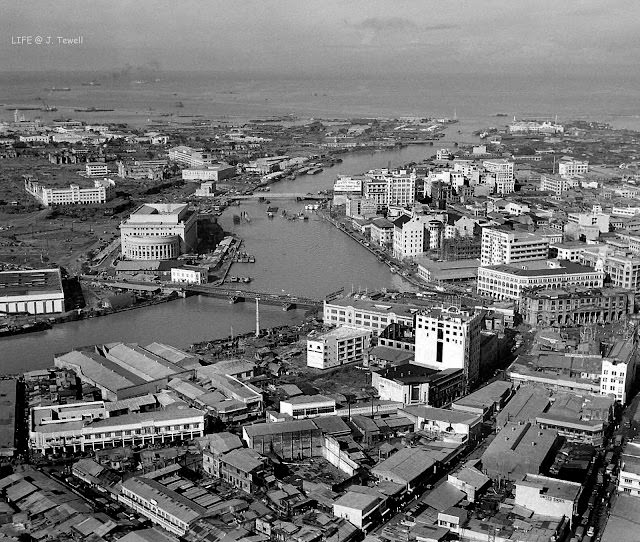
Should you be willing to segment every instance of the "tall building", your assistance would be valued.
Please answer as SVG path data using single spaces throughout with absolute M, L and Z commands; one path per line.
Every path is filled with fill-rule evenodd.
M 482 164 L 486 170 L 494 174 L 496 183 L 496 192 L 499 194 L 508 194 L 513 192 L 515 187 L 514 170 L 514 163 L 503 159 L 494 159 L 490 160 L 485 160 Z
M 43 186 L 38 182 L 29 179 L 25 180 L 24 187 L 26 192 L 32 195 L 45 207 L 56 205 L 91 204 L 98 204 L 105 203 L 112 195 L 115 190 L 115 181 L 106 178 L 101 180 L 94 180 L 94 187 L 81 188 L 78 184 L 70 184 L 68 188 L 47 188 Z
M 573 186 L 573 182 L 567 178 L 552 174 L 542 174 L 540 178 L 540 190 L 553 192 L 557 196 L 561 196 L 568 191 Z
M 392 303 L 371 301 L 348 297 L 324 302 L 323 317 L 324 323 L 330 325 L 346 325 L 371 331 L 378 335 L 386 329 L 390 323 L 398 323 L 413 327 L 414 319 L 414 313 L 421 307 L 408 304 Z
M 205 166 L 212 165 L 216 162 L 215 156 L 211 152 L 207 152 L 200 148 L 197 149 L 186 146 L 180 146 L 169 149 L 169 160 L 190 168 L 201 168 Z
M 405 207 L 413 204 L 415 200 L 416 180 L 416 174 L 413 172 L 410 173 L 405 170 L 391 172 L 386 178 L 386 202 L 387 206 L 400 206 Z
M 481 261 L 482 266 L 506 264 L 514 264 L 534 260 L 543 260 L 548 258 L 549 244 L 547 240 L 532 233 L 524 232 L 508 231 L 496 228 L 484 228 L 482 232 Z
M 122 253 L 125 258 L 133 260 L 158 260 L 175 259 L 180 255 L 194 250 L 197 245 L 197 214 L 189 209 L 187 204 L 144 204 L 131 214 L 129 218 L 120 224 Z
M 366 330 L 344 326 L 307 339 L 307 366 L 322 369 L 337 367 L 349 363 L 363 362 L 366 351 L 370 347 L 371 332 Z
M 604 272 L 608 276 L 611 281 L 612 285 L 630 290 L 636 293 L 640 293 L 640 257 L 632 253 L 628 252 L 619 251 L 608 245 L 601 245 L 584 250 L 579 257 L 579 261 L 583 264 Z
M 449 369 L 463 369 L 468 384 L 477 381 L 479 374 L 480 353 L 482 318 L 481 314 L 462 311 L 455 307 L 448 308 L 436 308 L 420 312 L 416 315 L 415 336 L 415 364 L 440 370 Z
M 416 216 L 410 217 L 403 215 L 394 221 L 393 252 L 394 257 L 399 259 L 412 258 L 425 254 L 425 241 L 427 237 L 425 230 L 430 220 L 428 216 Z
M 572 176 L 581 175 L 587 173 L 589 169 L 589 162 L 572 159 L 563 159 L 559 162 L 558 169 L 558 174 L 562 176 Z

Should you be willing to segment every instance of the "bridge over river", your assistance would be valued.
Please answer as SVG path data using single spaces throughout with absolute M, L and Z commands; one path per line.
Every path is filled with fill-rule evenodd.
M 325 194 L 283 193 L 260 192 L 252 194 L 234 196 L 229 198 L 231 200 L 257 200 L 261 199 L 276 200 L 317 201 L 329 200 L 331 196 Z
M 271 305 L 281 306 L 283 310 L 288 310 L 298 308 L 315 308 L 323 306 L 323 301 L 315 299 L 287 294 L 279 294 L 273 293 L 257 292 L 240 288 L 239 289 L 219 287 L 205 284 L 197 285 L 184 285 L 184 289 L 187 294 L 196 294 L 225 299 L 228 299 L 230 303 L 234 303 L 254 300 L 258 298 L 260 303 Z

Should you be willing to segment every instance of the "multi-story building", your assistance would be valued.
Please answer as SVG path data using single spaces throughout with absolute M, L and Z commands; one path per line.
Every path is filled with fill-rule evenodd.
M 393 248 L 393 256 L 398 259 L 412 258 L 423 255 L 425 251 L 425 240 L 427 237 L 425 229 L 429 222 L 429 217 L 425 216 L 417 216 L 410 217 L 403 215 L 394 221 Z
M 612 285 L 633 291 L 637 293 L 640 292 L 640 257 L 630 252 L 625 252 L 617 250 L 613 247 L 606 245 L 602 245 L 585 250 L 580 256 L 580 263 L 604 272 L 611 281 Z
M 520 300 L 523 290 L 531 288 L 563 288 L 573 286 L 582 286 L 590 288 L 601 288 L 603 283 L 606 273 L 572 262 L 557 260 L 548 260 L 544 261 L 533 261 L 517 265 L 500 265 L 478 268 L 477 292 L 499 299 L 507 299 Z
M 184 253 L 194 250 L 197 244 L 197 215 L 185 204 L 144 204 L 131 214 L 129 218 L 120 224 L 121 236 L 122 254 L 125 258 L 135 260 L 159 260 L 174 259 Z
M 572 159 L 563 158 L 558 165 L 558 174 L 562 176 L 567 176 L 569 177 L 578 175 L 582 175 L 588 173 L 589 169 L 589 162 Z
M 195 169 L 183 169 L 181 173 L 182 175 L 182 179 L 186 181 L 212 181 L 217 182 L 235 177 L 237 173 L 236 168 L 227 164 L 213 164 L 206 167 Z
M 47 269 L 6 271 L 0 272 L 0 311 L 9 314 L 19 313 L 38 314 L 50 314 L 63 312 L 65 308 L 65 299 L 60 269 Z
M 518 308 L 524 322 L 533 326 L 545 326 L 560 325 L 565 326 L 587 324 L 605 324 L 618 321 L 624 317 L 634 312 L 634 293 L 624 289 L 615 287 L 591 288 L 580 286 L 573 286 L 565 288 L 555 288 L 543 287 L 538 289 L 526 290 L 521 293 L 521 300 Z
M 321 429 L 310 419 L 293 420 L 274 423 L 260 423 L 243 426 L 243 439 L 249 448 L 253 449 L 262 454 L 274 453 L 286 460 L 295 459 L 304 459 L 312 457 L 322 457 L 324 437 Z
M 101 180 L 94 180 L 94 187 L 81 188 L 78 184 L 70 184 L 68 188 L 47 188 L 43 186 L 38 182 L 27 179 L 24 184 L 25 191 L 33 196 L 45 207 L 57 205 L 90 204 L 99 204 L 104 203 L 111 198 L 115 190 L 115 181 L 106 178 Z
M 550 243 L 550 251 L 553 257 L 557 258 L 559 260 L 567 260 L 573 262 L 579 262 L 581 254 L 586 250 L 593 247 L 593 246 L 580 241 L 567 242 L 559 243 Z
M 370 345 L 372 332 L 356 327 L 342 326 L 330 331 L 307 339 L 307 366 L 322 369 L 332 368 L 351 363 L 363 362 L 367 350 Z
M 167 159 L 162 160 L 136 160 L 132 162 L 125 162 L 121 160 L 117 162 L 118 168 L 118 176 L 122 178 L 138 179 L 146 179 L 155 180 L 162 179 L 164 171 L 167 166 Z
M 566 517 L 571 522 L 578 513 L 578 504 L 583 486 L 579 483 L 528 473 L 520 480 L 515 482 L 515 504 L 533 512 L 536 515 L 556 518 Z
M 514 120 L 508 127 L 509 132 L 514 134 L 523 133 L 540 133 L 549 134 L 564 133 L 564 126 L 550 121 L 545 121 L 541 122 L 535 121 L 516 121 L 514 117 Z
M 517 263 L 535 260 L 543 260 L 548 258 L 549 244 L 544 238 L 529 232 L 519 232 L 504 230 L 496 228 L 483 228 L 482 233 L 481 265 L 486 266 Z
M 485 160 L 481 163 L 485 169 L 495 175 L 496 187 L 495 192 L 501 195 L 513 193 L 515 187 L 514 170 L 514 163 L 503 159 L 493 159 L 491 160 Z
M 205 284 L 208 280 L 208 269 L 204 267 L 186 265 L 179 267 L 173 267 L 171 270 L 171 282 L 177 283 L 200 284 Z
M 592 212 L 590 213 L 568 213 L 567 218 L 569 224 L 574 224 L 579 228 L 597 228 L 600 234 L 609 232 L 610 226 L 610 215 L 605 213 Z
M 618 484 L 617 488 L 618 492 L 637 497 L 640 497 L 640 443 L 632 441 L 626 443 L 621 455 L 620 464 L 620 468 L 618 476 Z
M 233 487 L 250 494 L 255 494 L 256 488 L 264 484 L 263 476 L 265 472 L 267 464 L 267 459 L 259 453 L 253 449 L 238 448 L 228 452 L 219 458 L 219 477 Z
M 630 397 L 631 390 L 637 379 L 637 363 L 638 345 L 632 336 L 627 338 L 613 343 L 604 357 L 602 363 L 602 369 L 600 383 L 600 391 L 601 395 L 611 395 L 622 404 L 625 405 Z
M 371 225 L 371 239 L 373 242 L 386 249 L 392 248 L 393 246 L 394 224 L 385 218 L 381 217 L 372 220 Z
M 85 167 L 86 175 L 90 177 L 103 177 L 108 175 L 109 173 L 106 163 L 102 162 L 86 162 Z
M 409 172 L 404 170 L 390 172 L 386 177 L 386 206 L 398 206 L 403 207 L 412 205 L 415 201 L 416 181 L 416 176 L 415 172 Z
M 324 302 L 323 315 L 324 323 L 330 325 L 346 325 L 371 331 L 377 335 L 383 332 L 391 323 L 398 323 L 413 327 L 415 314 L 421 307 L 417 305 L 381 302 L 370 300 L 356 299 L 352 297 L 347 297 Z
M 481 436 L 482 416 L 468 412 L 458 411 L 421 405 L 404 406 L 398 413 L 406 417 L 413 422 L 415 431 L 423 431 L 438 435 L 448 435 L 452 436 L 457 435 L 461 436 L 460 443 L 467 443 L 475 441 Z
M 190 168 L 202 168 L 210 165 L 214 165 L 216 161 L 215 157 L 212 153 L 200 148 L 193 148 L 186 146 L 180 146 L 169 149 L 169 160 Z
M 553 174 L 541 174 L 539 187 L 541 191 L 548 191 L 553 193 L 557 196 L 561 196 L 567 192 L 573 187 L 573 183 L 569 178 Z
M 453 307 L 447 309 L 443 307 L 422 311 L 416 315 L 415 332 L 415 364 L 440 370 L 449 369 L 462 369 L 468 385 L 474 383 L 479 378 L 479 370 L 482 318 L 481 313 L 473 313 Z
M 334 205 L 341 205 L 346 204 L 347 197 L 358 197 L 363 195 L 363 177 L 354 177 L 343 175 L 338 175 L 333 187 L 333 191 L 334 197 L 333 201 Z M 370 198 L 370 195 L 366 194 L 365 193 L 364 198 Z
M 310 418 L 319 416 L 334 415 L 336 411 L 336 401 L 334 399 L 320 395 L 299 395 L 286 400 L 280 400 L 280 413 L 288 415 L 295 419 L 304 418 Z
M 29 432 L 29 446 L 31 450 L 44 454 L 65 452 L 72 453 L 121 446 L 146 446 L 202 437 L 204 433 L 204 412 L 190 408 L 175 408 L 110 417 L 103 401 L 84 403 L 75 403 L 32 408 Z
M 154 479 L 145 477 L 131 477 L 122 484 L 118 500 L 132 509 L 168 531 L 179 536 L 184 536 L 195 522 L 209 515 L 208 509 Z

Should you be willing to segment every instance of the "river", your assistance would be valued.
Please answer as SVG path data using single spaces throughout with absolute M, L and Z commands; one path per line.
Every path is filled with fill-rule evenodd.
M 228 209 L 219 219 L 223 227 L 243 238 L 246 251 L 256 256 L 256 264 L 233 264 L 231 274 L 253 277 L 250 288 L 260 291 L 284 292 L 319 298 L 342 287 L 348 290 L 387 288 L 407 289 L 408 285 L 360 245 L 311 212 L 309 221 L 288 221 L 279 216 L 269 219 L 266 214 L 266 205 L 254 202 Z M 251 302 L 229 305 L 226 301 L 209 298 L 193 297 L 107 316 L 58 325 L 45 332 L 0 339 L 0 360 L 2 373 L 12 373 L 51 366 L 54 353 L 62 353 L 81 346 L 118 341 L 145 343 L 159 341 L 185 348 L 195 342 L 228 336 L 232 327 L 236 334 L 254 329 L 255 307 Z M 294 181 L 283 181 L 271 187 L 272 192 L 288 192 L 305 193 L 331 188 L 336 174 L 357 174 L 376 167 L 396 166 L 421 159 L 435 151 L 432 146 L 410 146 L 405 148 L 371 153 L 343 154 L 343 162 L 314 176 L 301 176 Z M 265 327 L 302 322 L 304 311 L 298 310 L 286 312 L 277 307 L 261 306 L 261 326 Z M 294 201 L 275 201 L 271 204 L 293 211 L 302 209 L 303 205 Z M 234 225 L 232 216 L 244 209 L 251 218 L 251 222 Z

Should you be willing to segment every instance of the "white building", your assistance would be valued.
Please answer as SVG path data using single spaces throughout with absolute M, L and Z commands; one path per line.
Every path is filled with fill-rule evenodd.
M 536 515 L 557 518 L 565 517 L 572 523 L 573 517 L 577 515 L 578 502 L 583 488 L 580 483 L 572 482 L 536 474 L 527 473 L 522 480 L 515 482 L 515 504 L 531 511 Z
M 73 403 L 32 408 L 29 432 L 29 449 L 43 454 L 63 452 L 81 452 L 119 446 L 146 446 L 202 437 L 204 433 L 204 412 L 191 408 L 169 408 L 162 410 L 111 417 L 103 401 L 84 403 Z
M 636 497 L 640 497 L 640 442 L 629 441 L 625 446 L 621 455 L 620 469 L 618 477 L 618 492 L 627 494 Z
M 599 246 L 593 246 L 583 251 L 579 258 L 581 263 L 602 271 L 610 278 L 612 285 L 634 291 L 640 294 L 640 257 L 632 252 L 617 251 L 614 247 L 607 245 L 601 245 Z
M 64 303 L 64 293 L 60 269 L 39 269 L 35 270 L 0 271 L 0 313 L 13 314 L 17 313 L 40 314 L 51 314 L 63 312 L 65 308 Z
M 485 294 L 498 299 L 508 299 L 519 300 L 524 289 L 533 287 L 558 288 L 573 286 L 602 287 L 606 273 L 572 262 L 557 260 L 541 260 L 528 262 L 516 265 L 501 265 L 478 268 L 477 292 L 481 294 Z
M 406 406 L 398 410 L 398 414 L 406 417 L 413 422 L 415 431 L 425 431 L 439 435 L 448 435 L 452 436 L 457 435 L 461 437 L 461 442 L 473 441 L 480 436 L 482 421 L 482 416 L 477 414 L 470 413 L 438 408 L 422 405 L 415 405 L 411 406 Z
M 337 299 L 330 302 L 324 301 L 323 310 L 323 320 L 325 324 L 338 326 L 345 325 L 374 332 L 378 335 L 387 328 L 388 324 L 395 323 L 405 324 L 413 327 L 414 313 L 418 311 L 419 307 L 413 307 L 403 304 L 395 304 L 350 298 Z
M 485 266 L 517 263 L 534 260 L 543 260 L 548 258 L 549 244 L 547 240 L 530 232 L 523 232 L 507 231 L 496 228 L 483 228 L 482 233 L 481 258 L 481 265 Z
M 87 162 L 85 165 L 86 175 L 90 177 L 95 177 L 106 176 L 109 172 L 106 163 L 102 162 Z
M 485 169 L 495 175 L 496 187 L 496 192 L 502 195 L 512 193 L 515 187 L 514 170 L 514 163 L 503 159 L 493 159 L 491 160 L 484 160 L 482 164 Z
M 382 495 L 377 496 L 370 493 L 362 493 L 353 491 L 349 491 L 333 503 L 333 516 L 346 519 L 353 525 L 366 533 L 374 527 L 380 519 L 380 508 L 383 502 Z
M 289 415 L 296 419 L 303 418 L 309 418 L 327 415 L 334 415 L 336 411 L 336 400 L 320 395 L 300 395 L 289 399 L 280 401 L 280 413 Z
M 561 196 L 571 189 L 574 183 L 569 178 L 551 174 L 542 174 L 540 178 L 540 191 L 549 191 L 553 193 L 557 196 Z
M 424 216 L 416 216 L 410 217 L 403 215 L 394 221 L 393 248 L 393 256 L 399 259 L 412 258 L 423 255 L 425 251 L 425 229 L 428 225 L 430 221 L 430 217 Z
M 212 152 L 207 152 L 200 148 L 193 148 L 186 146 L 180 146 L 169 149 L 169 160 L 190 168 L 202 168 L 210 165 L 214 165 L 216 161 L 215 157 Z
M 589 169 L 589 162 L 572 159 L 564 159 L 559 162 L 558 169 L 558 175 L 570 177 L 584 174 L 588 173 Z
M 307 366 L 321 369 L 325 369 L 339 366 L 350 363 L 362 362 L 370 345 L 372 333 L 369 331 L 352 327 L 342 326 L 328 332 L 307 339 Z
M 183 169 L 181 173 L 182 175 L 182 179 L 186 181 L 214 181 L 216 182 L 236 176 L 236 168 L 227 164 L 217 164 L 215 165 L 211 165 L 203 168 L 193 169 Z
M 175 259 L 181 254 L 195 250 L 197 243 L 197 214 L 190 210 L 187 204 L 144 204 L 131 214 L 129 218 L 120 224 L 122 253 L 125 258 L 135 260 L 158 260 Z
M 590 248 L 593 248 L 594 244 L 588 244 L 577 241 L 575 242 L 550 243 L 550 249 L 558 251 L 556 257 L 559 260 L 565 260 L 573 262 L 579 262 L 581 254 L 586 250 Z
M 334 205 L 341 205 L 346 204 L 347 197 L 352 196 L 362 196 L 363 177 L 354 177 L 343 175 L 338 175 L 333 187 L 333 193 L 334 197 L 333 201 Z
M 610 215 L 604 213 L 592 212 L 590 213 L 568 213 L 567 218 L 569 223 L 575 224 L 579 227 L 597 227 L 600 233 L 605 233 L 609 232 L 610 226 Z
M 613 395 L 622 405 L 626 404 L 627 400 L 630 396 L 630 392 L 636 378 L 636 355 L 637 347 L 631 339 L 617 341 L 607 356 L 603 358 L 602 365 L 600 383 L 600 391 L 601 395 Z
M 482 318 L 480 314 L 460 310 L 455 306 L 448 309 L 438 308 L 422 311 L 416 315 L 415 334 L 415 364 L 440 370 L 449 369 L 463 369 L 465 377 L 468 383 L 474 383 L 479 378 L 479 370 Z
M 24 185 L 25 191 L 35 197 L 43 206 L 83 204 L 102 204 L 112 197 L 112 195 L 115 190 L 115 181 L 106 178 L 101 180 L 94 180 L 94 187 L 82 188 L 76 184 L 72 184 L 67 188 L 48 188 L 44 187 L 38 182 L 26 179 Z
M 203 267 L 185 265 L 180 267 L 175 267 L 171 269 L 171 282 L 177 283 L 200 284 L 204 284 L 208 282 L 208 269 Z
M 415 172 L 409 172 L 404 170 L 390 172 L 386 177 L 386 206 L 398 206 L 405 207 L 413 204 L 415 200 L 416 180 L 416 176 Z

